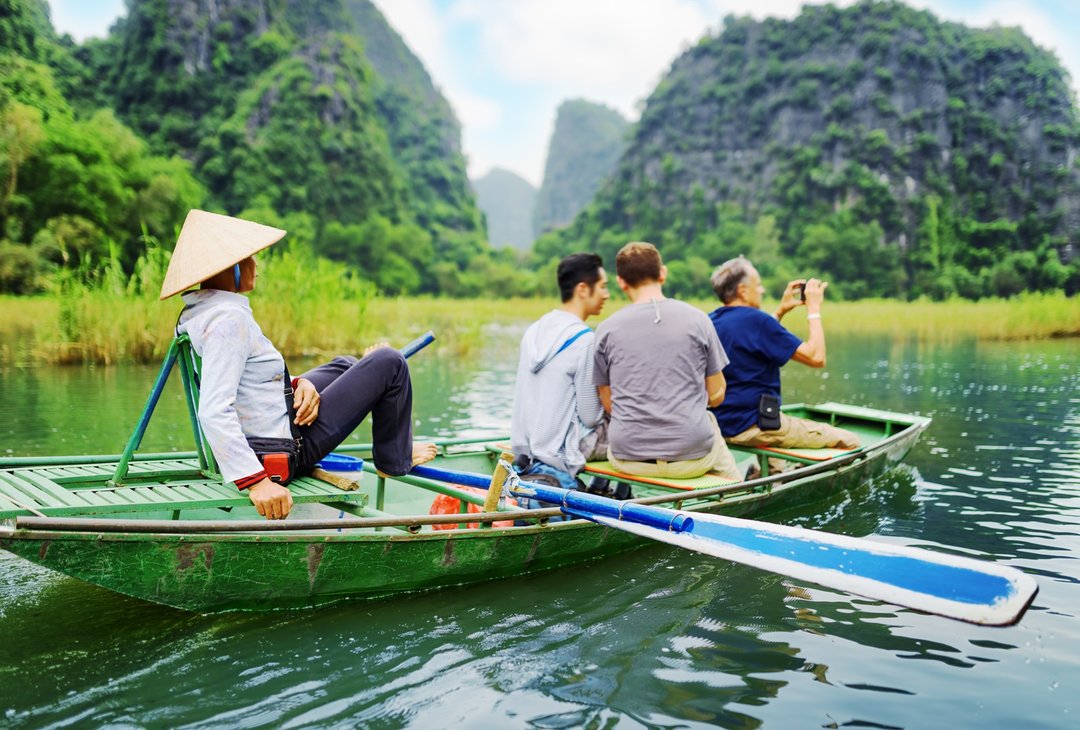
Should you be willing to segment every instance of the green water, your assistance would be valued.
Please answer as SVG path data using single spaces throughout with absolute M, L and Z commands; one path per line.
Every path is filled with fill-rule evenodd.
M 862 338 L 830 341 L 830 366 L 825 373 L 789 365 L 785 373 L 786 400 L 836 400 L 934 416 L 934 425 L 909 458 L 910 467 L 787 516 L 795 524 L 931 547 L 947 545 L 1019 567 L 1037 578 L 1041 592 L 1019 626 L 988 629 L 921 615 L 665 547 L 648 548 L 597 564 L 467 588 L 294 613 L 193 615 L 118 596 L 0 554 L 0 726 L 221 727 L 705 727 L 1072 728 L 1080 711 L 1080 381 L 1077 342 L 922 344 Z M 152 368 L 31 368 L 0 366 L 0 451 L 13 455 L 119 452 L 156 374 Z M 469 362 L 451 362 L 430 351 L 414 359 L 418 435 L 484 434 L 508 429 L 517 329 L 492 330 L 488 349 Z M 147 450 L 190 449 L 186 412 L 172 387 L 143 444 Z

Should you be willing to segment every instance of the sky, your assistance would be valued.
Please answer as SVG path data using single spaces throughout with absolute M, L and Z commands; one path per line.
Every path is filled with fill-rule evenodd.
M 615 108 L 630 120 L 637 120 L 641 105 L 668 70 L 673 60 L 707 33 L 717 31 L 726 15 L 793 18 L 805 2 L 798 0 L 372 0 L 423 63 L 462 123 L 462 140 L 471 178 L 480 177 L 496 166 L 513 171 L 538 187 L 542 181 L 546 152 L 560 102 L 580 97 Z M 908 0 L 908 5 L 932 11 L 937 17 L 976 27 L 1019 26 L 1038 44 L 1054 52 L 1072 76 L 1074 90 L 1080 78 L 1080 45 L 1074 38 L 1080 30 L 1080 4 L 1074 0 Z M 125 11 L 124 0 L 50 0 L 54 26 L 78 40 L 104 36 L 112 22 Z M 840 0 L 832 4 L 846 6 L 852 0 Z

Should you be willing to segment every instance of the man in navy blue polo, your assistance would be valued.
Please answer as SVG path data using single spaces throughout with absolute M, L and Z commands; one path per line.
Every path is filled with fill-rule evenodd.
M 857 448 L 860 444 L 856 434 L 827 424 L 778 413 L 781 391 L 780 368 L 790 360 L 815 368 L 823 368 L 826 363 L 826 346 L 821 317 L 821 309 L 827 282 L 799 279 L 788 283 L 775 316 L 760 311 L 761 299 L 764 292 L 760 276 L 749 260 L 741 256 L 721 264 L 712 276 L 713 288 L 723 305 L 709 315 L 730 362 L 722 371 L 727 383 L 727 394 L 722 404 L 712 410 L 727 441 L 735 445 L 799 448 Z M 787 313 L 805 304 L 809 326 L 809 337 L 804 343 L 779 322 Z M 804 287 L 805 302 L 799 294 Z

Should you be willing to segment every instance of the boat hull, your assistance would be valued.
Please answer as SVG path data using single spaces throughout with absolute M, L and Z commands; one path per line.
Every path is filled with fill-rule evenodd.
M 259 610 L 311 607 L 353 598 L 372 598 L 499 579 L 592 561 L 650 543 L 632 534 L 581 520 L 528 526 L 419 532 L 358 530 L 258 533 L 165 534 L 105 531 L 70 531 L 5 528 L 0 534 L 0 547 L 32 562 L 113 591 L 176 608 L 195 611 Z M 717 512 L 731 516 L 754 516 L 811 503 L 870 479 L 895 466 L 910 450 L 929 421 L 920 418 L 853 459 L 831 469 L 819 470 L 746 492 L 701 498 L 691 492 L 672 496 L 666 505 L 689 511 Z M 484 453 L 446 457 L 446 466 L 482 457 Z

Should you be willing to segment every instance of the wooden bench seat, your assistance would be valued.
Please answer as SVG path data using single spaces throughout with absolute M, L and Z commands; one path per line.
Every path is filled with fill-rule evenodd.
M 777 455 L 788 457 L 792 460 L 804 463 L 814 463 L 824 461 L 860 451 L 862 448 L 849 449 L 827 448 L 798 448 L 776 447 L 740 447 L 739 448 L 751 453 L 770 456 Z
M 233 485 L 205 477 L 199 472 L 197 460 L 176 460 L 132 462 L 128 483 L 122 486 L 109 486 L 108 481 L 116 464 L 101 464 L 20 468 L 0 471 L 0 520 L 39 513 L 49 516 L 72 516 L 124 512 L 149 512 L 250 506 L 250 499 Z M 368 496 L 358 491 L 345 491 L 330 483 L 310 477 L 304 477 L 289 483 L 294 503 L 341 502 L 363 507 Z
M 611 478 L 633 484 L 643 484 L 681 490 L 689 490 L 702 489 L 737 484 L 738 482 L 713 474 L 706 474 L 699 477 L 679 479 L 660 477 L 644 477 L 627 474 L 617 471 L 608 461 L 588 462 L 584 469 L 584 473 L 607 478 Z

